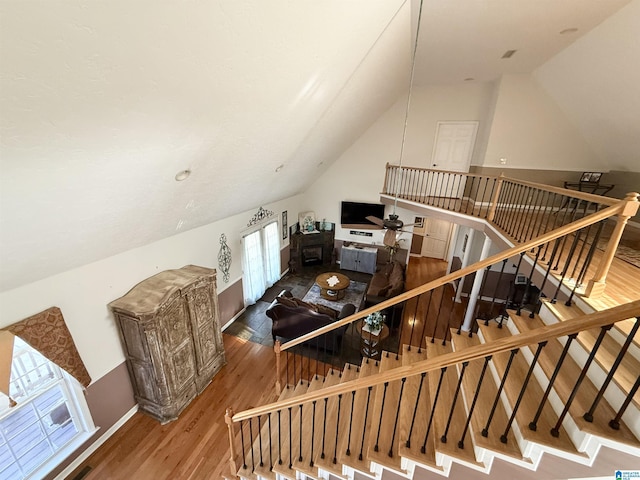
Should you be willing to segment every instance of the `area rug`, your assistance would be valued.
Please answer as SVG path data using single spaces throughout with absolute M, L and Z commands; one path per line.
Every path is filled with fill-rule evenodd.
M 635 266 L 640 268 L 640 251 L 634 249 L 620 243 L 615 253 L 615 257 L 620 259 Z M 598 243 L 598 249 L 604 251 L 607 246 L 607 240 L 600 240 Z
M 342 299 L 334 301 L 323 298 L 320 294 L 320 288 L 316 283 L 311 287 L 302 300 L 306 302 L 323 305 L 338 311 L 340 311 L 344 305 L 350 303 L 356 306 L 356 311 L 360 310 L 364 302 L 364 296 L 367 288 L 367 284 L 362 282 L 351 281 L 348 288 L 345 291 L 345 295 Z

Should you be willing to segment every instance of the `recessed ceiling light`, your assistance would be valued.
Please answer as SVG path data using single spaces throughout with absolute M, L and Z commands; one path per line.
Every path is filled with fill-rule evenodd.
M 190 176 L 191 172 L 191 171 L 187 169 L 179 172 L 175 175 L 175 180 L 178 181 L 182 181 L 186 179 Z
M 512 57 L 515 54 L 517 50 L 507 50 L 502 56 L 501 58 L 504 59 L 508 59 Z
M 559 32 L 561 35 L 568 34 L 576 33 L 578 30 L 578 28 L 571 27 L 573 28 L 567 28 Z
M 476 80 L 472 77 L 468 77 L 463 80 L 466 82 L 472 81 Z
M 282 164 L 278 166 L 275 170 L 275 172 L 279 172 L 283 169 L 284 165 Z

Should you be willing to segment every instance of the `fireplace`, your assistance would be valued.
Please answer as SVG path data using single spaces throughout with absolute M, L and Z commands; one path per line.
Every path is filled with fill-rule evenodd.
M 302 249 L 302 264 L 306 266 L 311 265 L 323 265 L 323 245 L 311 245 L 309 246 L 304 246 Z

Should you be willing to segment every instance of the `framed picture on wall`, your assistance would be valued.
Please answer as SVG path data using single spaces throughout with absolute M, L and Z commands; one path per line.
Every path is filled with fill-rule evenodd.
M 288 223 L 287 225 L 288 220 L 287 215 L 288 217 L 287 211 L 283 211 L 282 214 L 282 238 L 283 240 L 287 239 L 288 235 Z

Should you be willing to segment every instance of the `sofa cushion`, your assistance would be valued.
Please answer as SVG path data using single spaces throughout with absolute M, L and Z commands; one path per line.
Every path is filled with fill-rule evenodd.
M 296 298 L 292 299 L 296 306 L 306 308 L 315 312 L 318 312 L 317 306 L 314 304 L 308 303 L 303 301 L 303 300 Z

